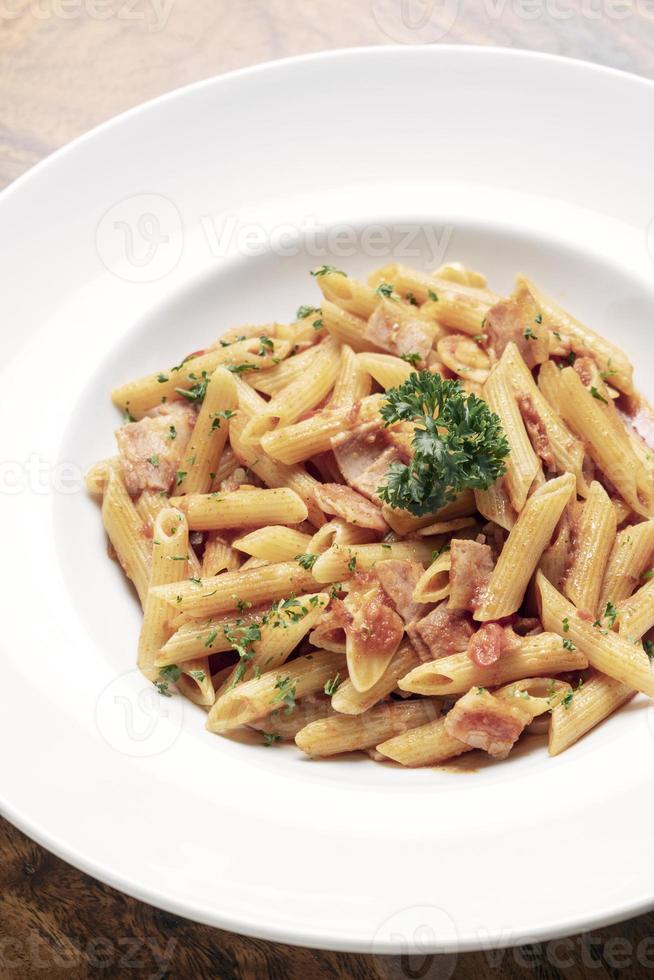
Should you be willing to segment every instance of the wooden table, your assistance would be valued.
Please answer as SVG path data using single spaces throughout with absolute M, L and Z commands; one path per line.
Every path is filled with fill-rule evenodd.
M 448 30 L 447 23 L 456 1 L 411 0 L 402 22 L 400 0 L 257 0 L 0 0 L 0 186 L 4 186 L 52 151 L 107 118 L 153 96 L 204 77 L 270 59 L 343 46 L 447 41 L 524 47 L 591 60 L 654 77 L 654 4 L 634 0 L 625 14 L 618 0 L 548 0 L 539 3 L 459 0 L 459 14 Z M 313 980 L 335 976 L 384 980 L 506 977 L 637 978 L 654 971 L 654 914 L 563 942 L 458 957 L 458 961 L 345 955 L 297 949 L 249 939 L 190 923 L 142 904 L 100 884 L 49 854 L 7 823 L 0 820 L 0 978 L 153 977 L 283 978 Z M 569 855 L 536 855 L 534 869 L 559 876 L 563 889 L 567 873 L 574 873 L 574 848 Z M 421 27 L 419 16 L 434 8 Z M 646 812 L 633 818 L 650 820 Z

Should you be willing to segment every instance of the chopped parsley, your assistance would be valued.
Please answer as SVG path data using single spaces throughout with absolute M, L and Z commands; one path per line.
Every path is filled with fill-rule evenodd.
M 380 297 L 390 299 L 398 302 L 401 298 L 392 285 L 386 282 L 381 282 L 375 291 Z
M 228 409 L 215 412 L 212 417 L 212 423 L 211 430 L 214 431 L 220 429 L 221 420 L 228 420 L 235 416 L 235 411 Z
M 159 672 L 162 679 L 171 683 L 176 683 L 179 679 L 182 673 L 181 669 L 176 665 L 170 665 L 161 668 Z
M 276 681 L 275 688 L 279 693 L 275 696 L 274 701 L 285 705 L 285 714 L 289 715 L 295 709 L 296 681 L 289 676 L 284 677 L 278 676 Z
M 308 317 L 313 314 L 317 314 L 321 313 L 320 307 L 316 307 L 307 305 L 301 305 L 296 312 L 296 320 L 304 319 Z
M 274 344 L 272 340 L 266 336 L 263 335 L 259 337 L 259 347 L 257 352 L 259 356 L 264 357 L 266 354 L 274 349 Z
M 543 314 L 539 313 L 534 317 L 534 322 L 539 325 L 541 324 L 543 320 L 542 315 Z
M 530 325 L 524 331 L 523 336 L 528 340 L 538 340 L 538 335 L 533 332 L 533 331 Z
M 330 274 L 335 274 L 347 277 L 347 274 L 331 265 L 324 264 L 311 271 L 311 275 L 314 277 L 321 277 Z
M 601 627 L 604 620 L 610 629 L 612 629 L 618 616 L 618 611 L 614 604 L 609 601 L 606 605 L 604 612 L 598 619 L 593 622 L 593 626 L 597 627 Z
M 300 566 L 307 570 L 311 570 L 313 567 L 319 556 L 318 554 L 305 553 L 296 555 L 294 560 L 297 561 Z
M 223 634 L 232 647 L 239 656 L 240 660 L 236 669 L 232 686 L 240 682 L 245 674 L 247 665 L 254 655 L 253 644 L 261 639 L 261 631 L 258 623 L 245 624 L 240 618 L 232 625 L 226 623 L 223 627 Z
M 160 460 L 158 455 L 154 455 L 150 457 L 149 457 L 147 461 L 149 464 L 156 468 L 160 467 L 159 466 Z
M 412 352 L 410 353 L 404 353 L 400 354 L 400 358 L 405 361 L 415 366 L 422 360 L 420 353 L 416 352 Z
M 338 671 L 334 678 L 330 678 L 324 685 L 324 693 L 329 696 L 333 696 L 336 692 L 342 682 Z
M 563 640 L 563 647 L 567 650 L 571 651 L 575 651 L 576 650 L 576 646 L 574 644 L 570 639 L 567 638 Z
M 428 297 L 430 301 L 437 302 L 438 300 L 438 296 L 435 291 L 434 291 L 430 289 L 428 291 Z
M 175 388 L 175 392 L 192 403 L 201 404 L 204 400 L 211 375 L 204 370 L 199 378 L 194 372 L 188 375 L 189 379 L 195 383 L 188 389 L 179 387 Z
M 186 471 L 178 470 L 176 474 L 176 487 L 179 487 L 188 474 Z
M 609 405 L 608 401 L 598 390 L 595 386 L 590 386 L 590 393 L 593 398 L 601 402 L 606 405 Z
M 217 629 L 213 627 L 210 631 L 204 643 L 204 647 L 208 649 L 212 647 L 218 637 L 219 634 Z
M 244 363 L 229 365 L 225 365 L 228 371 L 235 374 L 239 375 L 251 371 L 259 371 L 259 366 L 245 362 Z
M 566 617 L 562 620 L 562 625 L 564 633 L 569 631 L 569 619 L 570 618 Z
M 414 306 L 419 306 L 418 302 L 413 292 L 408 291 L 405 295 L 405 300 Z
M 393 463 L 389 469 L 386 483 L 378 489 L 379 497 L 390 506 L 405 509 L 417 517 L 433 513 L 464 489 L 488 489 L 505 471 L 504 459 L 510 450 L 499 419 L 480 398 L 463 390 L 458 381 L 446 380 L 428 371 L 411 374 L 403 384 L 388 391 L 380 413 L 387 427 L 401 421 L 417 422 L 412 443 L 414 454 L 410 463 Z
M 271 732 L 262 732 L 263 737 L 265 746 L 270 746 L 276 742 L 281 740 L 281 736 L 277 733 Z
M 169 428 L 169 434 L 168 438 L 170 441 L 174 441 L 177 437 L 177 431 L 175 426 L 171 425 Z
M 348 562 L 347 567 L 349 571 L 354 572 L 356 569 L 357 561 L 356 556 L 352 556 Z
M 170 378 L 166 375 L 162 373 L 160 373 L 157 377 L 156 379 L 158 383 L 163 384 L 168 382 Z

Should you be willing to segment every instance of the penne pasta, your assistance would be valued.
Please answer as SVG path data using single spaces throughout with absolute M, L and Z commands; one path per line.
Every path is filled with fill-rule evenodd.
M 543 484 L 529 499 L 509 535 L 491 576 L 483 602 L 474 613 L 474 619 L 481 621 L 494 620 L 515 613 L 521 604 L 525 591 L 538 562 L 575 488 L 575 479 L 570 473 Z
M 615 513 L 610 500 L 604 488 L 595 480 L 589 488 L 588 496 L 575 532 L 571 558 L 567 555 L 567 568 L 562 591 L 577 607 L 595 615 L 598 611 L 599 601 L 604 575 L 616 534 L 616 522 Z
M 532 676 L 551 676 L 565 671 L 580 670 L 588 666 L 588 660 L 582 651 L 568 648 L 562 644 L 561 637 L 552 631 L 529 637 L 515 637 L 510 646 L 495 664 L 488 667 L 480 667 L 464 652 L 455 654 L 418 666 L 399 681 L 400 689 L 411 693 L 440 697 L 464 693 L 474 687 L 495 687 Z
M 432 720 L 440 711 L 440 706 L 427 699 L 413 702 L 384 702 L 364 714 L 354 715 L 335 714 L 312 722 L 298 732 L 295 738 L 296 745 L 306 754 L 313 757 L 330 756 L 374 747 L 378 743 Z
M 629 686 L 600 673 L 596 673 L 576 690 L 572 698 L 553 708 L 549 729 L 548 751 L 551 756 L 557 755 L 568 748 L 634 696 L 635 692 Z
M 345 668 L 345 659 L 342 654 L 320 651 L 316 651 L 296 659 L 278 670 L 272 670 L 233 688 L 215 702 L 209 713 L 206 726 L 209 731 L 220 733 L 251 723 L 273 711 L 279 711 L 291 715 L 296 701 L 320 691 L 329 680 Z
M 271 524 L 297 524 L 307 519 L 308 515 L 307 507 L 298 495 L 289 488 L 263 489 L 243 487 L 236 491 L 207 494 L 193 494 L 186 497 L 174 497 L 171 502 L 185 512 L 191 530 L 215 531 L 236 528 L 265 526 Z

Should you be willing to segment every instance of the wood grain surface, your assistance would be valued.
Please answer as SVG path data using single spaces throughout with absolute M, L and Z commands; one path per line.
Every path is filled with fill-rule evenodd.
M 0 0 L 0 186 L 4 186 L 39 160 L 93 126 L 142 101 L 198 79 L 262 61 L 330 48 L 389 43 L 473 43 L 522 47 L 581 58 L 654 77 L 654 4 L 649 0 L 332 0 L 329 4 L 307 0 Z M 442 958 L 358 956 L 297 949 L 246 938 L 197 925 L 153 909 L 91 879 L 48 853 L 6 822 L 0 820 L 0 978 L 171 977 L 313 979 L 330 977 L 393 980 L 408 978 L 474 980 L 490 978 L 640 978 L 654 974 L 654 914 L 558 942 Z M 567 875 L 574 874 L 574 850 L 584 842 L 576 841 L 567 855 L 535 855 L 535 869 L 557 877 L 563 890 Z

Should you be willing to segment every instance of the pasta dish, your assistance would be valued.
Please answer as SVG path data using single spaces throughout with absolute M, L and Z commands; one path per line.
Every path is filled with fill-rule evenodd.
M 239 326 L 172 367 L 120 386 L 111 396 L 125 418 L 117 433 L 117 455 L 92 467 L 86 483 L 99 498 L 111 552 L 133 584 L 144 610 L 137 665 L 162 696 L 184 696 L 207 711 L 207 731 L 224 735 L 246 726 L 261 745 L 290 740 L 312 758 L 356 751 L 409 767 L 437 765 L 475 750 L 503 760 L 524 733 L 547 734 L 550 755 L 561 753 L 640 691 L 654 698 L 654 442 L 654 415 L 633 386 L 631 363 L 620 349 L 578 321 L 522 275 L 508 298 L 493 294 L 483 276 L 454 262 L 429 273 L 391 264 L 359 282 L 333 266 L 319 266 L 311 274 L 321 293 L 315 305 L 300 305 L 292 322 Z

